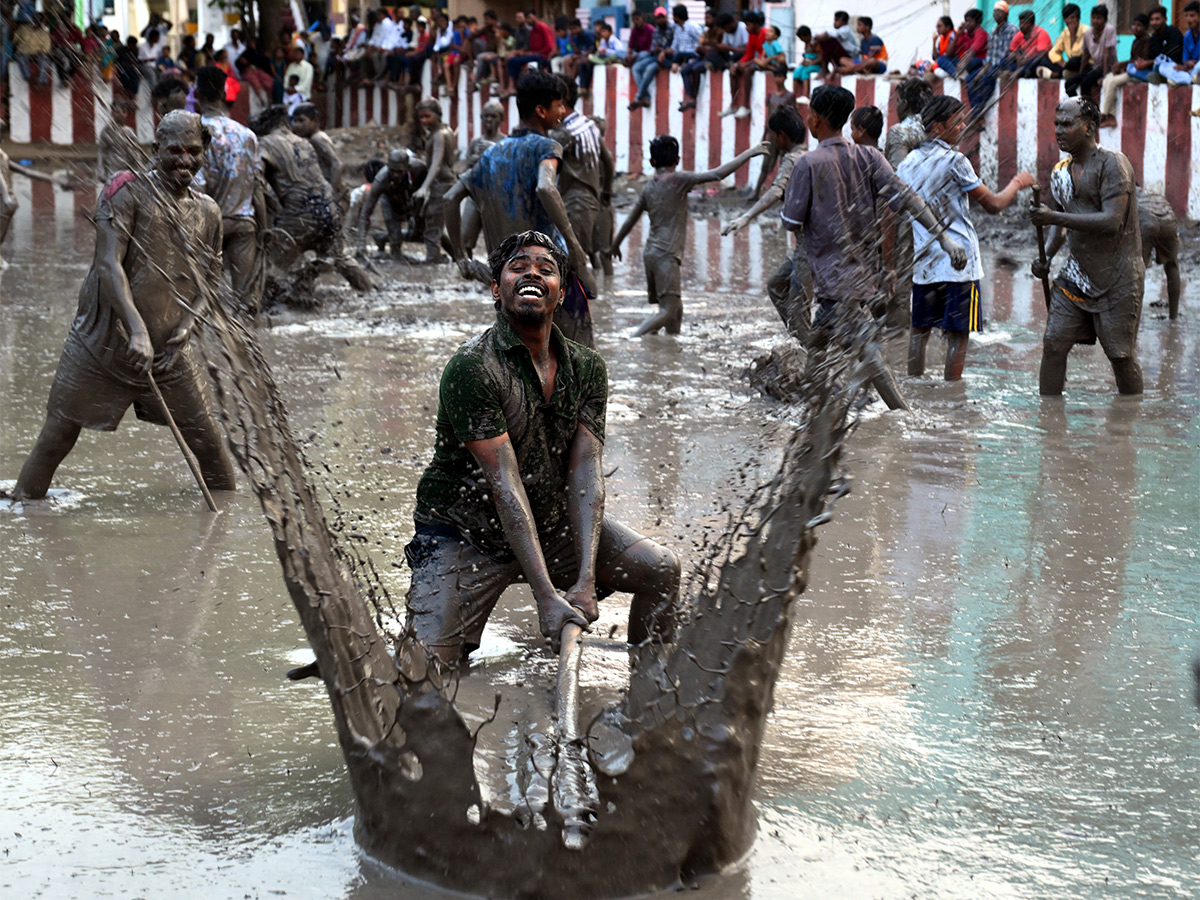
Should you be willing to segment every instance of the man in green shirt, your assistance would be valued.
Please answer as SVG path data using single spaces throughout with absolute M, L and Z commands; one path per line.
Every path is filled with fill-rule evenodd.
M 565 339 L 552 320 L 563 299 L 568 277 L 566 257 L 548 235 L 530 231 L 506 237 L 490 256 L 493 298 L 498 312 L 496 324 L 458 349 L 441 378 L 434 457 L 418 485 L 415 514 L 416 534 L 405 551 L 414 574 L 407 602 L 410 629 L 444 662 L 455 665 L 478 647 L 485 623 L 504 589 L 514 582 L 527 581 L 536 601 L 541 632 L 556 646 L 567 623 L 584 626 L 598 617 L 597 593 L 632 592 L 629 642 L 670 639 L 680 577 L 679 561 L 671 551 L 605 515 L 602 461 L 608 376 L 603 359 L 595 351 Z

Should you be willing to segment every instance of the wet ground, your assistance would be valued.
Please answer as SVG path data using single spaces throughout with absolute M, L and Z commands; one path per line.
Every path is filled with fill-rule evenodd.
M 1148 391 L 1140 402 L 1114 399 L 1107 363 L 1095 347 L 1075 351 L 1065 403 L 1035 396 L 1043 312 L 1018 244 L 989 241 L 988 330 L 972 342 L 964 383 L 901 379 L 916 412 L 902 416 L 871 408 L 850 441 L 848 464 L 856 484 L 821 534 L 808 591 L 800 601 L 759 772 L 760 837 L 742 867 L 699 886 L 706 898 L 1193 898 L 1200 889 L 1200 711 L 1193 705 L 1187 663 L 1200 648 L 1198 544 L 1196 278 L 1184 283 L 1184 319 L 1172 325 L 1147 305 L 1139 346 Z M 283 682 L 283 671 L 309 657 L 256 502 L 244 491 L 208 515 L 167 432 L 127 418 L 116 435 L 87 432 L 59 472 L 49 503 L 0 510 L 0 853 L 0 896 L 419 898 L 433 895 L 358 853 L 352 840 L 349 795 L 323 689 Z M 690 238 L 683 336 L 626 338 L 647 311 L 636 250 L 597 307 L 599 347 L 610 363 L 609 510 L 694 560 L 696 547 L 725 527 L 725 512 L 774 469 L 791 411 L 751 391 L 742 372 L 782 331 L 759 285 L 783 247 L 773 225 L 721 240 L 716 220 L 700 220 Z M 329 467 L 338 504 L 401 605 L 414 485 L 430 453 L 439 369 L 458 342 L 488 324 L 492 304 L 448 269 L 394 269 L 395 285 L 362 299 L 330 288 L 323 312 L 280 317 L 262 336 L 310 458 Z M 11 266 L 0 274 L 0 485 L 8 486 L 32 443 L 92 246 L 85 203 L 32 192 L 5 248 Z M 499 690 L 502 713 L 485 732 L 478 770 L 492 803 L 511 806 L 519 725 L 542 714 L 554 665 L 536 639 L 529 595 L 513 591 L 496 617 L 460 696 L 469 715 L 481 715 Z M 614 597 L 584 655 L 584 699 L 595 706 L 624 678 L 622 599 Z M 1158 272 L 1148 282 L 1147 301 L 1164 296 Z

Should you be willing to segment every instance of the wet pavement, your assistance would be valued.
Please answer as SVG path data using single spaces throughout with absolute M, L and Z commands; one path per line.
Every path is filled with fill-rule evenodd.
M 849 441 L 848 466 L 856 484 L 820 535 L 808 591 L 799 601 L 759 771 L 760 836 L 738 871 L 702 882 L 700 897 L 1189 898 L 1200 892 L 1200 712 L 1192 703 L 1187 663 L 1200 649 L 1198 610 L 1197 339 L 1185 281 L 1183 319 L 1171 326 L 1148 304 L 1138 344 L 1148 391 L 1140 401 L 1114 398 L 1109 367 L 1097 347 L 1074 351 L 1065 402 L 1043 402 L 1035 395 L 1043 309 L 1018 247 L 989 249 L 988 331 L 972 340 L 964 383 L 901 379 L 915 412 L 898 416 L 873 405 Z M 116 434 L 84 433 L 44 504 L 0 508 L 0 763 L 0 894 L 27 897 L 426 897 L 432 894 L 360 854 L 353 845 L 350 796 L 322 687 L 284 683 L 283 671 L 310 658 L 256 501 L 244 490 L 208 514 L 167 431 L 128 418 Z M 639 254 L 632 250 L 595 315 L 612 382 L 606 462 L 609 510 L 692 559 L 777 462 L 792 411 L 751 391 L 742 372 L 782 331 L 759 285 L 783 247 L 773 224 L 721 240 L 717 220 L 701 220 L 690 237 L 683 336 L 626 337 L 646 313 Z M 330 287 L 322 312 L 281 316 L 262 338 L 310 460 L 329 466 L 331 499 L 401 605 L 414 487 L 431 450 L 437 379 L 455 345 L 490 322 L 491 302 L 452 271 L 387 267 L 406 281 L 364 298 Z M 5 250 L 11 266 L 0 273 L 0 485 L 9 486 L 33 440 L 91 251 L 86 203 L 30 193 Z M 542 718 L 555 663 L 538 643 L 528 594 L 509 594 L 459 695 L 467 715 L 481 718 L 501 692 L 501 714 L 484 731 L 477 771 L 492 804 L 515 803 L 512 769 L 528 722 Z M 614 695 L 625 675 L 623 598 L 613 598 L 584 653 L 583 700 L 594 708 Z M 1158 271 L 1148 279 L 1147 301 L 1163 295 Z M 929 370 L 940 371 L 941 346 L 932 341 Z

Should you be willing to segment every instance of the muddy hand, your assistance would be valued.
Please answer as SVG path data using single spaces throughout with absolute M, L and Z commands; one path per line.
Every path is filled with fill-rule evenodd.
M 1049 226 L 1054 224 L 1055 212 L 1048 207 L 1038 204 L 1030 207 L 1029 214 L 1029 218 L 1032 224 L 1036 226 Z
M 158 362 L 154 364 L 153 369 L 157 372 L 163 372 L 169 369 L 175 362 L 181 349 L 186 343 L 190 335 L 190 324 L 178 327 L 165 344 L 164 353 Z
M 942 248 L 950 258 L 953 267 L 957 270 L 961 270 L 966 267 L 967 261 L 967 255 L 965 249 L 957 242 L 948 238 L 944 238 L 942 242 Z
M 142 373 L 150 373 L 154 352 L 153 347 L 147 332 L 143 331 L 138 331 L 133 333 L 129 341 L 128 350 L 130 360 L 136 370 Z
M 557 654 L 560 650 L 563 627 L 570 622 L 577 624 L 580 628 L 587 629 L 588 622 L 582 613 L 559 596 L 555 595 L 552 602 L 544 606 L 539 605 L 538 611 L 540 630 L 543 636 L 550 640 L 553 651 Z
M 589 623 L 596 621 L 600 617 L 594 584 L 577 584 L 565 593 L 565 599 L 568 604 L 583 614 Z
M 726 224 L 722 229 L 721 234 L 724 236 L 734 233 L 741 229 L 746 224 L 746 220 L 744 216 L 739 216 Z
M 1048 260 L 1034 259 L 1031 264 L 1031 271 L 1033 276 L 1039 279 L 1048 277 L 1050 270 L 1050 264 Z

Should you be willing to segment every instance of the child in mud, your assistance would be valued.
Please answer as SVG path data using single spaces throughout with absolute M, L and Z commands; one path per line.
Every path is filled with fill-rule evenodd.
M 407 600 L 409 630 L 446 665 L 457 665 L 479 646 L 485 624 L 505 588 L 519 581 L 527 582 L 535 599 L 541 633 L 556 647 L 565 624 L 585 626 L 598 617 L 597 592 L 632 592 L 628 637 L 630 644 L 671 639 L 681 568 L 674 553 L 605 514 L 602 457 L 608 384 L 605 363 L 596 352 L 565 339 L 554 324 L 554 313 L 565 297 L 568 260 L 551 237 L 534 231 L 507 236 L 489 257 L 497 316 L 494 325 L 459 348 L 443 370 L 437 411 L 434 456 L 418 484 L 414 515 L 415 535 L 404 551 L 414 572 Z
M 320 112 L 317 106 L 309 101 L 298 105 L 291 110 L 290 123 L 292 132 L 310 143 L 316 151 L 322 173 L 333 188 L 336 198 L 342 199 L 341 179 L 342 165 L 335 146 L 329 135 L 320 128 Z
M 909 152 L 896 172 L 928 205 L 948 233 L 967 250 L 967 266 L 957 270 L 948 255 L 919 222 L 912 225 L 914 252 L 910 349 L 908 359 L 908 375 L 924 375 L 926 346 L 932 328 L 943 329 L 947 342 L 944 376 L 947 381 L 959 380 L 962 376 L 970 331 L 980 331 L 982 326 L 978 284 L 982 276 L 979 241 L 969 214 L 969 198 L 975 200 L 987 213 L 995 215 L 1013 203 L 1020 190 L 1033 186 L 1034 178 L 1027 172 L 1020 172 L 1000 193 L 994 193 L 979 179 L 967 158 L 954 148 L 966 129 L 967 111 L 959 99 L 939 95 L 923 107 L 922 123 L 927 139 Z
M 468 170 L 480 160 L 487 149 L 506 137 L 501 131 L 505 113 L 501 103 L 494 99 L 487 102 L 483 107 L 480 114 L 481 132 L 469 145 L 464 170 Z M 469 195 L 463 202 L 461 232 L 464 250 L 467 255 L 472 255 L 482 229 L 482 223 L 479 207 Z
M 1143 376 L 1135 354 L 1142 306 L 1145 274 L 1138 218 L 1136 187 L 1132 166 L 1122 153 L 1097 145 L 1100 113 L 1093 101 L 1071 96 L 1058 104 L 1055 116 L 1055 135 L 1060 150 L 1069 155 L 1055 166 L 1051 178 L 1051 204 L 1032 207 L 1028 215 L 1035 226 L 1056 226 L 1046 257 L 1050 261 L 1065 243 L 1071 254 L 1053 281 L 1039 377 L 1039 393 L 1044 396 L 1061 396 L 1064 387 L 1068 354 L 1075 344 L 1099 342 L 1112 365 L 1119 393 L 1135 395 L 1143 392 Z M 1031 268 L 1036 279 L 1049 275 L 1049 262 L 1035 260 Z
M 1178 225 L 1174 211 L 1163 195 L 1138 188 L 1137 196 L 1138 209 L 1144 264 L 1148 269 L 1152 256 L 1163 266 L 1168 294 L 1168 317 L 1173 321 L 1178 318 L 1181 287 L 1178 257 L 1179 249 Z M 1152 301 L 1150 306 L 1160 306 L 1162 301 Z M 0 227 L 0 242 L 4 231 Z
M 650 160 L 656 174 L 644 186 L 638 200 L 614 238 L 610 253 L 616 259 L 621 259 L 620 246 L 644 211 L 649 217 L 649 232 L 643 248 L 643 257 L 650 303 L 660 305 L 660 310 L 643 321 L 634 332 L 635 337 L 665 329 L 668 334 L 680 334 L 683 312 L 680 271 L 688 217 L 687 194 L 698 185 L 722 179 L 731 174 L 755 156 L 765 155 L 770 151 L 765 143 L 749 149 L 715 169 L 697 172 L 677 172 L 680 145 L 675 137 L 661 134 L 650 142 Z
M 415 203 L 423 206 L 425 257 L 425 264 L 434 264 L 447 261 L 441 250 L 444 216 L 444 197 L 457 178 L 452 167 L 455 160 L 455 130 L 442 121 L 442 109 L 439 100 L 425 99 L 416 106 L 417 117 L 423 136 L 425 171 L 425 177 L 413 197 Z
M 782 218 L 790 227 L 802 226 L 813 276 L 817 309 L 810 341 L 810 366 L 832 344 L 852 351 L 863 360 L 869 378 L 890 409 L 908 408 L 878 346 L 865 304 L 873 302 L 880 294 L 882 268 L 875 239 L 878 229 L 876 202 L 882 196 L 895 208 L 902 208 L 937 236 L 955 269 L 962 269 L 967 263 L 966 251 L 947 235 L 925 203 L 900 181 L 878 149 L 851 144 L 841 133 L 855 106 L 854 94 L 844 88 L 826 84 L 813 91 L 808 112 L 808 128 L 820 144 L 797 160 L 786 190 Z
M 199 462 L 204 481 L 211 490 L 234 490 L 234 471 L 219 427 L 211 411 L 202 372 L 193 359 L 189 345 L 193 324 L 207 307 L 208 286 L 218 283 L 221 275 L 221 212 L 215 201 L 190 186 L 201 165 L 208 139 L 199 115 L 176 110 L 163 118 L 157 127 L 151 164 L 145 173 L 120 172 L 103 190 L 95 214 L 97 236 L 93 262 L 80 292 L 78 308 L 49 394 L 47 417 L 33 451 L 23 465 L 13 492 L 17 500 L 44 498 L 56 470 L 74 446 L 82 428 L 113 431 L 131 404 L 141 419 L 164 425 L 168 423 L 148 378 L 151 373 L 176 424 Z

